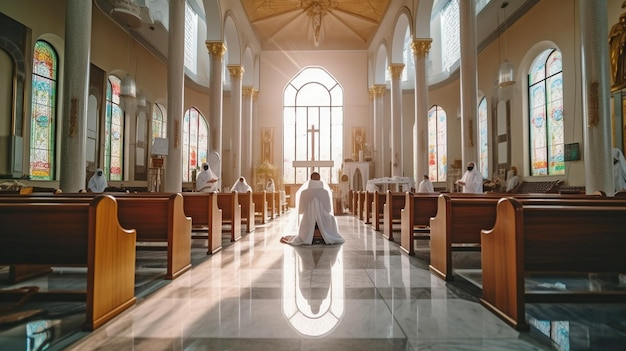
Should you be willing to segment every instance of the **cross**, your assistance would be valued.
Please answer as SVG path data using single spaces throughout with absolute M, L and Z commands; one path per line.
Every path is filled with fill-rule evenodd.
M 310 133 L 311 133 L 311 161 L 315 161 L 315 133 L 320 131 L 319 129 L 315 129 L 314 125 L 311 125 L 311 128 L 306 131 Z

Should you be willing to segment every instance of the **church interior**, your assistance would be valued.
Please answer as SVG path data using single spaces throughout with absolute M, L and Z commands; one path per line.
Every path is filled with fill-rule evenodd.
M 0 2 L 0 222 L 0 327 L 0 350 L 405 350 L 623 350 L 626 343 L 626 238 L 621 238 L 626 227 L 626 135 L 626 2 L 615 0 L 297 0 L 26 0 Z M 278 239 L 298 233 L 299 219 L 295 193 L 314 171 L 332 188 L 334 213 L 344 244 L 290 246 Z M 465 204 L 492 208 L 491 224 L 479 227 L 472 242 L 449 243 L 442 262 L 437 255 L 441 209 Z M 494 242 L 512 249 L 491 251 L 489 235 L 524 213 L 527 227 L 537 216 L 536 233 L 546 230 L 551 240 L 532 235 Z M 97 241 L 100 220 L 111 211 L 120 217 L 108 231 L 136 235 L 131 245 L 124 240 Z M 459 182 L 471 161 L 483 178 L 483 194 L 464 194 Z M 218 177 L 216 194 L 199 192 L 195 181 L 205 162 Z M 85 193 L 96 170 L 103 169 L 108 197 Z M 251 187 L 250 197 L 235 193 L 226 206 L 220 202 L 242 176 Z M 462 231 L 482 220 L 475 212 L 466 220 L 459 214 L 447 225 Z M 420 217 L 407 210 L 424 199 L 436 212 Z M 435 192 L 421 196 L 414 191 L 424 175 L 432 182 Z M 405 239 L 405 216 L 393 210 L 394 193 L 410 221 Z M 537 248 L 538 262 L 529 258 Z

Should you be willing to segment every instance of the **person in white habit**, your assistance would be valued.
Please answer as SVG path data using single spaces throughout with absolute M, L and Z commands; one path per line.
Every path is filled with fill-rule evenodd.
M 461 179 L 456 182 L 458 185 L 463 186 L 463 193 L 483 193 L 483 179 L 481 173 L 476 169 L 474 161 L 467 164 L 467 170 L 464 174 Z
M 202 168 L 201 172 L 197 174 L 196 181 L 196 191 L 201 192 L 212 192 L 217 191 L 217 186 L 218 178 L 215 174 L 210 168 L 207 162 L 202 164 Z
M 269 178 L 267 182 L 265 191 L 268 192 L 275 192 L 275 184 L 273 179 L 271 178 Z
M 423 175 L 423 179 L 419 184 L 417 192 L 420 193 L 434 193 L 434 188 L 432 183 L 430 180 L 428 175 Z
M 621 150 L 614 147 L 612 151 L 613 157 L 614 179 L 614 188 L 616 193 L 622 190 L 626 190 L 626 161 L 623 154 Z
M 88 187 L 87 188 L 89 192 L 100 193 L 104 192 L 108 186 L 106 178 L 103 174 L 103 170 L 99 167 L 94 174 L 90 179 L 88 183 Z
M 231 188 L 231 192 L 235 191 L 239 193 L 241 193 L 252 192 L 252 187 L 248 184 L 243 176 L 241 176 L 238 180 Z
M 296 193 L 296 207 L 298 210 L 298 220 L 299 224 L 298 235 L 285 236 L 280 239 L 281 242 L 293 245 L 309 245 L 313 243 L 314 232 L 317 226 L 326 245 L 344 243 L 344 239 L 338 231 L 338 227 L 333 213 L 332 196 L 332 192 L 326 183 L 320 180 L 320 174 L 316 172 L 312 172 L 310 179 L 304 183 Z

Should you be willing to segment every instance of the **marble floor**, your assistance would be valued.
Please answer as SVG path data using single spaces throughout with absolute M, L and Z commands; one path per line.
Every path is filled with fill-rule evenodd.
M 50 350 L 325 350 L 626 350 L 626 305 L 552 305 L 528 304 L 528 320 L 533 326 L 529 332 L 517 332 L 479 304 L 480 288 L 461 278 L 447 284 L 428 271 L 428 242 L 419 243 L 416 256 L 410 257 L 400 251 L 398 244 L 386 240 L 368 225 L 351 215 L 337 216 L 345 244 L 294 247 L 278 242 L 282 235 L 296 234 L 297 224 L 293 210 L 258 228 L 237 242 L 230 244 L 224 236 L 224 249 L 194 265 L 193 269 L 174 281 L 159 284 L 158 288 L 142 293 L 136 305 L 94 332 L 82 332 L 53 345 Z M 477 257 L 455 257 L 461 268 L 471 270 L 477 267 Z M 36 340 L 25 338 L 23 351 L 38 349 Z M 0 334 L 0 350 L 5 350 L 3 339 Z

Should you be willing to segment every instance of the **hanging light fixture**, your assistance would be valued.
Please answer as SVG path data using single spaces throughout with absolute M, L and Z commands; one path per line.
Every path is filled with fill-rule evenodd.
M 514 77 L 514 71 L 513 66 L 510 62 L 506 57 L 506 48 L 507 44 L 506 35 L 506 24 L 507 20 L 506 15 L 506 8 L 509 2 L 503 1 L 500 8 L 503 9 L 503 13 L 504 35 L 505 35 L 504 42 L 504 55 L 505 59 L 502 61 L 500 63 L 498 74 L 498 87 L 503 88 L 515 84 Z M 502 35 L 502 33 L 500 33 L 498 38 L 499 42 Z M 500 31 L 500 22 L 498 19 L 498 27 Z M 500 44 L 499 46 L 499 52 L 500 50 Z

